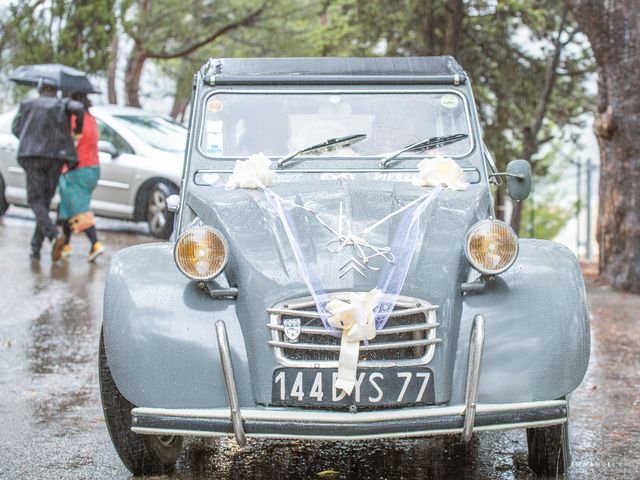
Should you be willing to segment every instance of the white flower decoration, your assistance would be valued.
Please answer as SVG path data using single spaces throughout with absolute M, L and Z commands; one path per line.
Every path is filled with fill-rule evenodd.
M 256 189 L 260 187 L 270 187 L 273 183 L 273 171 L 271 168 L 271 160 L 261 152 L 260 153 L 252 155 L 245 161 L 237 160 L 234 166 L 234 170 L 226 185 L 227 189 L 243 188 L 252 189 Z
M 331 300 L 328 304 L 327 308 L 330 314 L 329 323 L 334 329 L 342 330 L 342 335 L 351 341 L 358 342 L 365 339 L 371 340 L 376 336 L 375 318 L 375 314 L 373 310 L 379 302 L 381 296 L 381 292 L 378 288 L 368 292 L 359 294 L 351 291 L 348 302 L 336 299 Z
M 412 184 L 419 186 L 437 186 L 442 185 L 453 190 L 466 190 L 469 184 L 464 181 L 464 173 L 462 169 L 455 160 L 447 157 L 437 157 L 422 160 L 417 166 L 419 171 L 417 176 L 413 179 Z

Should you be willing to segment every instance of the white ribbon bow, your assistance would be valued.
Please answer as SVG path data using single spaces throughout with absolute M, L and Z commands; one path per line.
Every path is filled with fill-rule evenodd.
M 341 389 L 350 395 L 356 383 L 356 373 L 360 346 L 360 342 L 364 340 L 372 340 L 376 335 L 375 308 L 379 303 L 382 293 L 380 289 L 374 289 L 368 292 L 359 294 L 354 292 L 350 293 L 348 302 L 337 299 L 331 300 L 327 305 L 327 309 L 330 315 L 328 322 L 334 329 L 342 331 L 342 335 L 337 378 L 334 388 Z
M 271 168 L 272 161 L 261 152 L 260 153 L 252 155 L 245 161 L 239 160 L 235 162 L 234 170 L 226 185 L 227 190 L 238 188 L 254 189 L 268 187 L 273 184 L 273 171 Z
M 412 184 L 418 186 L 438 186 L 443 185 L 453 190 L 466 190 L 469 184 L 464 181 L 464 172 L 456 161 L 447 157 L 438 157 L 434 158 L 427 158 L 418 163 L 417 167 L 419 171 L 417 177 L 413 177 Z

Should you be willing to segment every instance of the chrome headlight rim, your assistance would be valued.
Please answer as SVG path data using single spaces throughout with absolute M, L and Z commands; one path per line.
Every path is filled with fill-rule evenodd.
M 503 273 L 513 266 L 519 254 L 519 238 L 513 229 L 506 223 L 500 220 L 492 218 L 487 218 L 476 223 L 469 229 L 465 237 L 464 254 L 470 266 L 482 274 L 482 275 L 493 276 Z M 480 227 L 485 224 L 499 224 L 505 227 L 512 236 L 515 241 L 515 253 L 513 257 L 507 265 L 500 269 L 491 270 L 480 267 L 473 261 L 469 250 L 470 246 L 470 236 Z
M 175 264 L 182 274 L 191 280 L 202 282 L 206 282 L 214 279 L 220 275 L 225 269 L 228 263 L 229 257 L 229 245 L 224 235 L 217 229 L 208 225 L 197 225 L 187 229 L 178 236 L 173 247 L 173 255 Z M 212 276 L 194 277 L 189 274 L 182 269 L 178 261 L 177 252 L 180 241 L 183 240 L 186 235 L 194 232 L 194 230 L 206 230 L 212 233 L 218 237 L 223 245 L 225 254 L 223 262 L 217 271 Z

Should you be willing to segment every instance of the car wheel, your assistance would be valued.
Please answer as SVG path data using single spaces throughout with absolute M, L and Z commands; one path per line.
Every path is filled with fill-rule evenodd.
M 131 431 L 132 421 L 131 410 L 136 407 L 122 395 L 115 384 L 108 365 L 102 332 L 101 331 L 99 350 L 99 376 L 100 390 L 104 416 L 111 439 L 115 449 L 125 466 L 135 475 L 153 475 L 164 474 L 173 468 L 181 450 L 183 436 L 139 435 Z
M 565 424 L 543 427 L 527 429 L 528 455 L 528 463 L 530 468 L 538 475 L 555 477 L 565 472 L 570 467 L 570 450 L 568 428 L 568 419 Z
M 177 193 L 177 189 L 169 184 L 161 181 L 151 185 L 148 189 L 145 196 L 146 200 L 144 213 L 151 235 L 157 238 L 168 239 L 173 231 L 173 215 L 168 211 L 167 204 L 167 198 L 171 195 Z
M 3 179 L 1 175 L 0 178 L 0 216 L 4 214 L 7 210 L 9 206 L 9 204 L 6 200 L 5 193 L 5 184 Z

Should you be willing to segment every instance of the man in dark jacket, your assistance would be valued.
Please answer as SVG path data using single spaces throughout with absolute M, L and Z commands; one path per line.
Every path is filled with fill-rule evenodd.
M 49 217 L 50 205 L 55 192 L 64 163 L 70 168 L 74 168 L 78 161 L 73 138 L 71 134 L 71 115 L 75 115 L 76 121 L 75 135 L 79 136 L 82 131 L 84 115 L 84 106 L 79 102 L 68 99 L 58 99 L 56 86 L 39 85 L 40 97 L 22 102 L 12 125 L 12 132 L 20 141 L 18 152 L 18 163 L 24 168 L 27 178 L 27 190 L 28 202 L 36 217 L 36 229 L 31 242 L 31 258 L 39 259 L 43 241 L 46 237 L 53 243 L 52 260 L 60 260 L 64 239 Z

